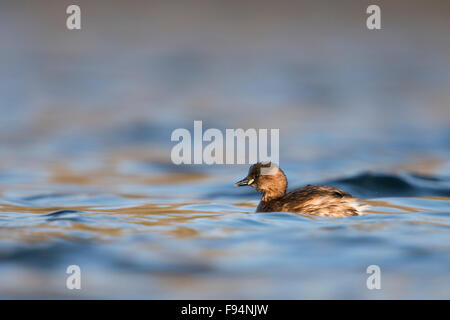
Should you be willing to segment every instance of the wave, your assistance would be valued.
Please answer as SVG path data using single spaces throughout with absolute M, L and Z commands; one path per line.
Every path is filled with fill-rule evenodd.
M 324 183 L 343 189 L 352 193 L 357 196 L 364 197 L 400 197 L 431 196 L 443 196 L 450 197 L 450 178 L 431 176 L 427 176 L 411 173 L 404 173 L 398 174 L 365 172 L 352 177 L 333 180 Z

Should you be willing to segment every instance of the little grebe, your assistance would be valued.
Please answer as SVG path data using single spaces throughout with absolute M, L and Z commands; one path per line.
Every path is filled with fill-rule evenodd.
M 262 198 L 255 212 L 286 212 L 301 213 L 329 217 L 335 217 L 356 216 L 361 214 L 361 210 L 364 206 L 358 203 L 357 199 L 346 192 L 330 186 L 320 185 L 308 185 L 286 193 L 287 187 L 287 180 L 283 171 L 276 164 L 268 163 L 256 163 L 250 167 L 247 177 L 236 183 L 235 186 L 251 186 L 263 194 Z

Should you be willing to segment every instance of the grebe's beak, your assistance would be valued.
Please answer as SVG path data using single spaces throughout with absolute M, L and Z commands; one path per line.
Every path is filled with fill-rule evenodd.
M 254 181 L 254 179 L 245 178 L 235 183 L 235 186 L 244 186 L 251 185 Z

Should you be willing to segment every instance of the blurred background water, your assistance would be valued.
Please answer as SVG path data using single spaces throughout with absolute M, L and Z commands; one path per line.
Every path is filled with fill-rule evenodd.
M 450 298 L 450 3 L 446 1 L 179 1 L 76 1 L 82 12 L 82 31 L 66 30 L 66 9 L 73 1 L 7 1 L 0 3 L 0 298 L 285 298 L 290 299 L 335 298 L 369 299 Z M 366 200 L 373 207 L 366 216 L 335 219 L 280 213 L 253 214 L 259 198 L 253 191 L 234 188 L 233 183 L 245 174 L 249 165 L 176 166 L 170 161 L 171 133 L 175 128 L 193 129 L 193 120 L 203 120 L 203 128 L 280 128 L 280 164 L 287 174 L 291 188 L 314 182 L 338 186 Z M 365 27 L 367 5 L 379 4 L 382 11 L 382 30 L 370 31 Z M 82 268 L 82 290 L 66 290 L 66 267 L 75 264 Z M 366 289 L 366 267 L 375 264 L 382 270 L 381 290 Z

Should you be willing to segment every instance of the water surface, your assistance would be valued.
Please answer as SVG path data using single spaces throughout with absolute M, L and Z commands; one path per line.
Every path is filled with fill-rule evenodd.
M 332 2 L 258 2 L 257 6 L 234 3 L 194 2 L 187 6 L 136 0 L 129 5 L 79 1 L 85 16 L 80 33 L 65 30 L 65 5 L 43 1 L 25 6 L 12 1 L 3 3 L 0 12 L 1 61 L 0 78 L 0 298 L 175 298 L 296 299 L 333 298 L 369 299 L 450 298 L 450 50 L 448 38 L 450 8 L 448 2 L 383 2 L 383 31 L 371 33 L 364 26 L 365 7 L 360 1 L 345 1 L 345 7 Z M 259 197 L 253 190 L 232 186 L 248 171 L 248 165 L 194 165 L 176 166 L 170 161 L 171 132 L 177 128 L 193 129 L 193 120 L 202 120 L 204 128 L 280 128 L 280 164 L 288 176 L 290 189 L 310 183 L 330 184 L 352 193 L 372 206 L 365 216 L 334 219 L 287 213 L 254 213 Z M 66 267 L 79 264 L 82 272 L 82 290 L 66 289 Z M 381 290 L 367 290 L 367 266 L 378 265 L 382 270 Z

